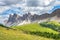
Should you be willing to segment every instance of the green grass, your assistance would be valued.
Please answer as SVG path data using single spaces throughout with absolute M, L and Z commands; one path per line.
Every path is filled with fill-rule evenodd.
M 45 27 L 37 23 L 27 24 L 26 25 L 21 25 L 21 26 L 13 26 L 9 28 L 7 27 L 0 26 L 0 40 L 58 40 L 58 39 L 54 39 L 55 37 L 54 36 L 57 36 L 57 38 L 59 33 L 58 31 L 56 31 L 48 27 Z M 55 35 L 53 36 L 53 35 Z M 54 25 L 55 25 L 55 24 Z M 52 37 L 53 37 L 53 38 Z
M 20 30 L 26 31 L 37 32 L 46 32 L 56 34 L 58 34 L 58 32 L 51 29 L 52 28 L 43 27 L 37 23 L 31 23 L 33 24 L 29 24 L 20 26 L 15 26 L 11 28 L 14 28 Z
M 0 40 L 53 40 L 55 39 L 41 37 L 41 36 L 32 35 L 23 33 L 23 31 L 19 30 L 20 31 L 11 29 L 7 30 L 6 28 L 2 27 L 0 27 Z M 29 28 L 29 30 L 30 30 L 30 29 Z

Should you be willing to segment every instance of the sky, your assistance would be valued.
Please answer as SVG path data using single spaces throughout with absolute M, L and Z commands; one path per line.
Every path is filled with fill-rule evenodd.
M 59 6 L 60 8 L 60 0 L 0 0 L 0 23 L 7 19 L 8 19 L 9 14 L 18 13 L 16 14 L 21 14 L 25 13 L 30 12 L 33 14 L 39 14 L 40 15 L 45 13 L 49 13 L 58 8 Z

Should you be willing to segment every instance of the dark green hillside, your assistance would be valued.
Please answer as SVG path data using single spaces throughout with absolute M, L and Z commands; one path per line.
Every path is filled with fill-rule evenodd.
M 60 23 L 55 21 L 50 21 L 52 22 L 46 22 L 40 23 L 41 26 L 53 29 L 54 30 L 59 32 L 60 30 Z

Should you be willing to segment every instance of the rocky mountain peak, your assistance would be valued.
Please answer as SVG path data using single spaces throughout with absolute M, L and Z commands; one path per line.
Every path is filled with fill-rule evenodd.
M 29 22 L 31 23 L 31 22 L 41 22 L 41 21 L 44 22 L 43 20 L 45 20 L 46 21 L 49 17 L 50 19 L 52 18 L 53 19 L 56 20 L 56 18 L 59 18 L 60 17 L 60 9 L 57 9 L 52 12 L 51 14 L 46 13 L 41 15 L 37 15 L 37 14 L 31 15 L 32 13 L 29 12 L 25 14 L 23 14 L 23 16 L 21 16 L 17 14 L 14 14 L 12 15 L 10 14 L 8 21 L 7 21 L 7 25 L 9 23 L 9 24 L 17 25 L 23 23 L 24 24 L 24 23 L 26 24 L 26 22 L 28 23 Z M 56 15 L 57 17 L 55 17 Z M 53 18 L 54 17 L 54 18 Z M 54 19 L 55 18 L 55 19 Z

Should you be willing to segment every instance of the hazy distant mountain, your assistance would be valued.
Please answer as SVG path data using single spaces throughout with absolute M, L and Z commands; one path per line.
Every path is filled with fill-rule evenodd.
M 51 14 L 46 13 L 41 15 L 36 15 L 38 14 L 30 15 L 33 13 L 29 13 L 29 12 L 25 14 L 24 14 L 21 16 L 17 14 L 13 14 L 12 16 L 10 13 L 9 18 L 6 24 L 9 25 L 21 25 L 30 23 L 35 22 L 43 22 L 49 20 L 47 19 L 52 20 L 54 20 L 59 21 L 60 19 L 59 20 L 60 14 L 60 9 L 58 9 L 54 10 Z

